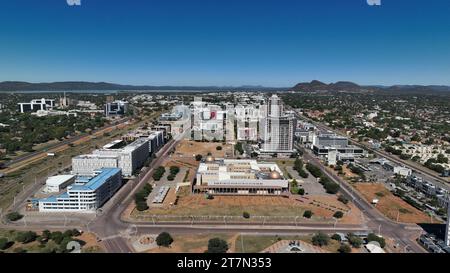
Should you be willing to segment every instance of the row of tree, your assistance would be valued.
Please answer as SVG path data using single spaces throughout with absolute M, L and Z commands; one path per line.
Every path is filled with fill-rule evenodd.
M 149 208 L 147 204 L 147 198 L 152 191 L 153 189 L 151 185 L 150 184 L 146 184 L 142 189 L 135 194 L 135 201 L 136 209 L 139 211 L 144 211 L 148 209 Z
M 340 187 L 339 184 L 336 183 L 332 181 L 322 172 L 320 168 L 310 163 L 308 163 L 307 165 L 306 163 L 306 168 L 314 177 L 319 178 L 319 183 L 321 183 L 325 189 L 327 193 L 331 194 L 335 194 L 339 191 Z

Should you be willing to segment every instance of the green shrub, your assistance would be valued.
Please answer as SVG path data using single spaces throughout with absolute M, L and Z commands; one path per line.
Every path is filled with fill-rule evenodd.
M 334 213 L 333 217 L 338 219 L 342 218 L 344 214 L 343 213 L 342 211 L 338 211 Z
M 26 232 L 19 232 L 16 236 L 16 241 L 25 244 L 27 244 L 36 240 L 37 236 L 36 232 L 28 231 Z
M 351 247 L 347 244 L 341 244 L 340 248 L 339 246 L 338 252 L 343 253 L 350 253 L 351 251 Z
M 334 234 L 331 236 L 331 240 L 332 239 L 336 241 L 340 241 L 339 242 L 342 240 L 340 235 L 336 234 Z
M 368 236 L 367 241 L 369 242 L 374 241 L 379 243 L 380 245 L 380 247 L 384 248 L 386 244 L 385 239 L 373 233 L 370 233 Z
M 11 247 L 11 246 L 15 243 L 10 241 L 6 238 L 0 238 L 0 248 L 1 250 L 5 250 Z
M 157 236 L 156 241 L 158 246 L 162 246 L 167 247 L 171 245 L 173 241 L 173 239 L 170 234 L 166 232 L 162 232 Z
M 326 234 L 320 232 L 318 233 L 312 237 L 312 241 L 313 245 L 318 246 L 324 246 L 328 245 L 329 241 L 330 241 L 330 237 Z
M 12 212 L 6 215 L 6 216 L 9 221 L 17 221 L 23 218 L 23 215 L 17 212 Z
M 219 238 L 213 238 L 208 241 L 208 250 L 205 252 L 210 253 L 226 253 L 228 249 L 228 245 L 227 242 Z
M 312 217 L 313 214 L 312 211 L 308 210 L 306 210 L 303 215 L 303 217 L 308 218 L 308 219 Z
M 356 248 L 360 248 L 363 243 L 363 240 L 359 237 L 355 236 L 355 235 L 351 233 L 347 235 L 349 242 L 352 246 Z

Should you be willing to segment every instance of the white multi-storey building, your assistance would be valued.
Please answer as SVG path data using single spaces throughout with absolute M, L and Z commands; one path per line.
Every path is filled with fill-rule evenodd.
M 237 105 L 235 108 L 235 114 L 237 134 L 237 141 L 258 141 L 260 121 L 264 118 L 265 115 L 263 107 L 259 108 L 253 105 Z
M 209 141 L 216 140 L 220 141 L 225 139 L 227 134 L 227 111 L 222 109 L 222 107 L 218 105 L 207 105 L 202 102 L 196 101 L 192 103 L 193 107 L 193 119 L 192 123 L 193 137 L 194 140 L 207 140 Z
M 109 199 L 110 199 L 121 186 L 122 182 L 121 170 L 118 168 L 108 168 L 106 169 L 102 169 L 96 172 L 93 177 L 79 177 L 76 179 L 74 184 L 68 187 L 66 192 L 56 196 L 52 196 L 47 198 L 38 200 L 38 207 L 40 212 L 93 212 L 100 207 Z
M 170 133 L 175 137 L 180 134 L 182 134 L 191 128 L 191 112 L 188 106 L 184 105 L 178 105 L 173 108 L 172 113 L 166 113 L 161 115 L 159 121 L 160 125 L 170 125 Z
M 95 150 L 92 154 L 76 156 L 72 160 L 72 173 L 78 175 L 89 175 L 99 168 L 120 168 L 124 176 L 132 176 L 135 171 L 142 166 L 148 158 L 150 149 L 149 144 L 149 139 L 141 138 L 122 148 L 113 149 L 109 149 L 107 144 L 103 149 Z
M 18 103 L 20 113 L 33 112 L 35 112 L 39 110 L 50 110 L 54 108 L 55 106 L 55 101 L 52 99 L 47 99 L 44 98 L 40 99 L 35 99 L 28 103 Z

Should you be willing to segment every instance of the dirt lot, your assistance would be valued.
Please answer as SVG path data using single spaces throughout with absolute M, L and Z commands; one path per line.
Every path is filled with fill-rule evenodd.
M 226 154 L 230 155 L 233 151 L 233 146 L 229 144 L 218 143 L 202 142 L 197 142 L 195 141 L 183 140 L 176 148 L 175 156 L 192 157 L 197 154 L 202 154 L 200 155 L 206 156 L 210 152 L 214 157 L 223 158 Z M 219 151 L 215 149 L 220 145 L 223 149 Z
M 95 234 L 91 233 L 87 233 L 85 232 L 80 236 L 76 238 L 82 240 L 87 244 L 83 246 L 82 251 L 82 252 L 91 253 L 95 253 L 104 252 L 104 250 L 102 246 L 97 242 L 97 238 Z
M 360 210 L 350 203 L 346 205 L 338 201 L 336 196 L 332 195 L 312 195 L 308 197 L 310 202 L 310 203 L 306 205 L 306 208 L 311 210 L 315 215 L 324 218 L 332 218 L 334 213 L 337 211 L 341 211 L 344 212 L 344 218 L 340 219 L 340 223 L 347 224 L 360 224 L 362 220 L 362 214 Z
M 413 207 L 404 201 L 400 198 L 395 196 L 383 185 L 379 183 L 371 184 L 373 183 L 356 183 L 355 186 L 363 195 L 370 203 L 374 199 L 379 199 L 379 203 L 376 206 L 378 210 L 391 219 L 396 221 L 399 215 L 398 222 L 413 223 L 430 223 L 431 221 L 430 217 L 423 212 Z M 438 222 L 434 219 L 434 223 Z

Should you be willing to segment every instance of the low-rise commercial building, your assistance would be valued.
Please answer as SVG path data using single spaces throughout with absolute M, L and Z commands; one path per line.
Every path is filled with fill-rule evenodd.
M 283 178 L 283 175 L 276 163 L 264 163 L 253 160 L 240 160 L 214 159 L 209 155 L 204 162 L 200 163 L 197 173 L 196 179 L 196 183 L 193 187 L 193 193 L 207 193 L 213 195 L 280 195 L 289 191 L 289 184 L 287 180 Z
M 39 110 L 50 110 L 54 108 L 55 106 L 55 101 L 52 99 L 47 99 L 44 98 L 40 99 L 35 99 L 31 101 L 28 103 L 18 103 L 20 113 L 32 112 L 35 112 Z
M 349 145 L 348 138 L 331 133 L 322 133 L 314 136 L 313 141 L 311 147 L 315 155 L 322 157 L 327 158 L 330 152 L 331 151 L 336 150 L 337 154 L 337 159 L 344 161 L 354 161 L 354 158 L 364 156 L 364 149 L 353 145 Z

